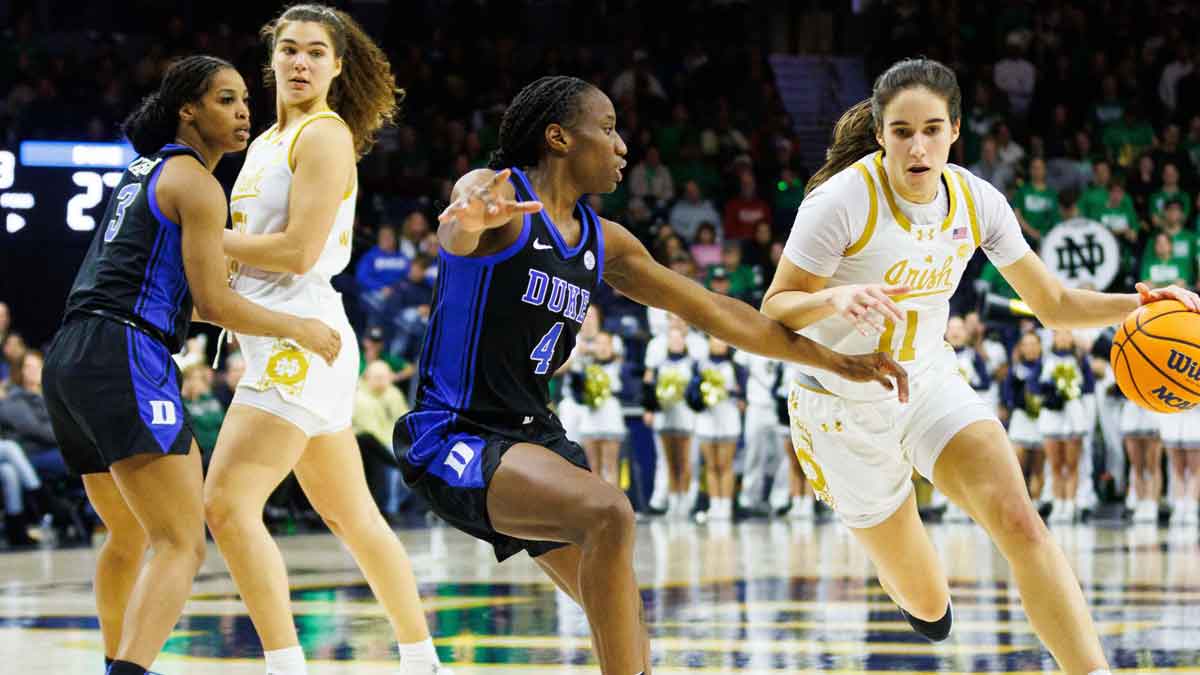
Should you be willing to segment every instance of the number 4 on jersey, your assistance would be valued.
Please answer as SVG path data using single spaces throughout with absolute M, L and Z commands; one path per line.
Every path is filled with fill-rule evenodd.
M 535 373 L 539 375 L 544 375 L 549 371 L 550 365 L 554 355 L 556 344 L 562 332 L 564 325 L 561 321 L 555 323 L 550 329 L 539 341 L 533 350 L 530 355 L 530 359 L 536 361 Z

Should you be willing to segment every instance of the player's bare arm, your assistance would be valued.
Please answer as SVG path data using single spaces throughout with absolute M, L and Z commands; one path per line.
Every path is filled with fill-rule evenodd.
M 337 119 L 323 118 L 312 122 L 300 131 L 293 154 L 295 164 L 289 198 L 287 227 L 281 232 L 255 235 L 229 230 L 224 232 L 224 252 L 244 265 L 271 272 L 304 274 L 315 265 L 324 248 L 339 208 L 354 178 L 355 164 L 354 141 L 349 128 Z
M 465 256 L 475 254 L 486 231 L 504 227 L 519 228 L 523 215 L 540 211 L 543 205 L 537 201 L 520 202 L 514 201 L 515 191 L 508 179 L 512 172 L 509 168 L 498 172 L 490 169 L 477 169 L 466 174 L 457 181 L 452 191 L 451 202 L 438 217 L 438 239 L 442 247 L 451 254 Z
M 1059 278 L 1050 271 L 1036 253 L 1029 252 L 1012 264 L 1001 268 L 1000 272 L 1018 294 L 1030 307 L 1041 322 L 1048 327 L 1067 329 L 1114 325 L 1120 322 L 1141 304 L 1168 299 L 1178 300 L 1193 311 L 1200 311 L 1200 297 L 1195 292 L 1176 286 L 1152 289 L 1143 283 L 1137 284 L 1137 294 L 1117 294 L 1065 287 Z
M 602 219 L 605 241 L 605 281 L 622 293 L 641 303 L 670 311 L 696 327 L 736 347 L 767 356 L 828 370 L 852 381 L 876 381 L 889 390 L 896 389 L 902 402 L 908 399 L 907 373 L 885 353 L 858 355 L 839 354 L 800 335 L 741 301 L 708 291 L 693 281 L 657 263 L 641 243 L 623 227 L 613 222 Z
M 224 261 L 211 253 L 220 249 L 225 219 L 225 200 L 223 192 L 216 179 L 197 161 L 187 156 L 171 159 L 162 170 L 157 186 L 157 197 L 164 212 L 181 224 L 183 261 L 196 313 L 204 320 L 243 334 L 292 338 L 306 348 L 332 363 L 342 347 L 339 333 L 318 320 L 304 319 L 268 310 L 243 298 L 230 288 L 227 282 Z

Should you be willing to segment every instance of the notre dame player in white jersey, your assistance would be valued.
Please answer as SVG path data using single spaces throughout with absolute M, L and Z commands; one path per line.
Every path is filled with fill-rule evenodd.
M 265 307 L 323 320 L 341 333 L 342 350 L 335 361 L 327 364 L 292 342 L 237 334 L 247 364 L 219 437 L 205 487 L 207 520 L 262 642 L 270 675 L 303 675 L 306 666 L 291 613 L 286 567 L 261 518 L 266 498 L 293 469 L 309 500 L 334 533 L 346 544 L 392 623 L 404 675 L 445 674 L 432 644 L 406 551 L 381 515 L 367 488 L 360 452 L 350 425 L 359 358 L 355 336 L 330 279 L 349 263 L 356 191 L 355 160 L 371 147 L 376 130 L 395 116 L 397 91 L 386 57 L 349 15 L 322 5 L 308 4 L 289 7 L 262 31 L 270 51 L 269 83 L 275 85 L 277 122 L 253 142 L 230 199 L 235 229 L 225 233 L 224 250 L 238 265 L 232 284 L 239 294 Z
M 910 373 L 911 393 L 907 405 L 875 384 L 848 382 L 827 372 L 811 371 L 795 383 L 789 403 L 796 451 L 818 495 L 851 527 L 877 566 L 880 582 L 916 630 L 934 641 L 949 635 L 951 617 L 947 577 L 919 518 L 909 479 L 914 466 L 987 531 L 1012 566 L 1030 622 L 1066 673 L 1107 673 L 1108 666 L 1076 578 L 1028 498 L 1020 470 L 996 415 L 958 374 L 953 353 L 943 342 L 950 299 L 975 248 L 980 247 L 1043 322 L 1051 327 L 1076 328 L 1116 324 L 1141 303 L 1173 297 L 1200 312 L 1200 297 L 1177 287 L 1120 295 L 1065 288 L 1023 241 L 1018 223 L 1003 194 L 962 168 L 947 164 L 950 147 L 960 134 L 961 94 L 953 71 L 936 61 L 917 59 L 897 62 L 876 80 L 871 98 L 854 106 L 838 121 L 826 164 L 812 179 L 762 311 L 834 350 L 851 353 L 891 351 Z

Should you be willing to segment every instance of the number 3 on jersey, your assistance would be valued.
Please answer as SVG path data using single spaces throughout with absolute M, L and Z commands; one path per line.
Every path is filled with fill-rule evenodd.
M 915 360 L 914 342 L 917 334 L 918 312 L 909 309 L 906 313 L 905 330 L 902 343 L 899 351 L 896 356 L 897 361 L 903 362 Z M 891 319 L 885 319 L 885 329 L 881 335 L 876 351 L 892 353 L 894 337 L 896 325 Z
M 542 337 L 533 350 L 530 355 L 530 359 L 536 361 L 535 373 L 539 375 L 544 375 L 549 371 L 550 365 L 554 355 L 556 345 L 564 326 L 562 321 L 555 323 L 546 334 Z

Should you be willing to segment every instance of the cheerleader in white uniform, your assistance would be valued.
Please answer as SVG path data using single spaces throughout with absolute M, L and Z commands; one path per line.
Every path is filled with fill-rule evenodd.
M 947 323 L 945 339 L 953 350 L 958 364 L 958 372 L 981 397 L 985 398 L 992 385 L 991 376 L 985 359 L 979 348 L 970 343 L 971 336 L 964 319 L 957 316 L 951 316 Z M 967 522 L 969 518 L 964 510 L 952 503 L 939 491 L 933 486 L 930 499 L 930 505 L 935 508 L 944 508 L 944 519 L 949 522 Z
M 602 315 L 601 311 L 596 305 L 591 305 L 579 330 L 576 345 L 571 357 L 559 370 L 563 375 L 562 397 L 558 405 L 557 414 L 568 439 L 582 439 L 582 423 L 586 410 L 579 393 L 582 385 L 583 369 L 592 348 L 593 341 L 600 330 Z M 620 357 L 624 354 L 623 343 L 619 336 L 612 336 L 613 351 Z
M 744 425 L 744 451 L 739 505 L 746 511 L 762 511 L 766 507 L 764 490 L 767 476 L 779 463 L 784 445 L 781 440 L 788 432 L 788 427 L 778 414 L 775 390 L 782 379 L 783 363 L 743 351 L 734 354 L 734 361 L 746 372 L 746 407 Z
M 729 345 L 710 336 L 708 357 L 697 360 L 690 394 L 694 406 L 700 408 L 696 415 L 695 430 L 705 462 L 707 488 L 710 499 L 709 520 L 732 520 L 734 478 L 733 463 L 737 442 L 741 432 L 740 412 L 738 399 L 741 395 L 737 379 L 737 374 Z
M 1040 341 L 1035 333 L 1026 333 L 1019 340 L 1001 392 L 1002 403 L 1009 413 L 1008 435 L 1015 449 L 1026 480 L 1030 496 L 1035 502 L 1040 499 L 1044 480 L 1044 455 L 1042 451 L 1042 440 L 1036 423 L 1040 411 L 1037 400 L 1037 385 L 1042 369 Z
M 1073 333 L 1066 330 L 1054 330 L 1050 352 L 1044 356 L 1038 383 L 1042 398 L 1042 408 L 1038 420 L 1038 427 L 1051 472 L 1053 507 L 1050 517 L 1052 522 L 1071 522 L 1075 520 L 1077 507 L 1075 499 L 1079 481 L 1079 463 L 1086 426 L 1086 413 L 1082 399 L 1084 388 L 1094 389 L 1090 361 L 1076 352 Z
M 1200 519 L 1200 428 L 1200 407 L 1173 414 L 1159 415 L 1161 440 L 1164 447 L 1170 454 L 1174 500 L 1171 518 L 1172 525 L 1196 525 Z
M 1143 408 L 1126 399 L 1122 405 L 1120 427 L 1130 471 L 1130 491 L 1125 505 L 1133 508 L 1133 521 L 1140 523 L 1157 523 L 1159 502 L 1163 484 L 1161 465 L 1162 457 L 1162 445 L 1160 437 L 1160 422 L 1158 414 Z
M 621 379 L 621 358 L 614 352 L 613 337 L 605 332 L 598 332 L 592 342 L 589 357 L 583 368 L 583 402 L 585 406 L 581 421 L 581 428 L 585 451 L 593 471 L 614 486 L 619 484 L 619 460 L 621 444 L 627 434 L 620 402 L 616 395 L 622 390 Z
M 673 326 L 667 331 L 665 349 L 647 349 L 645 378 L 646 390 L 644 397 L 648 405 L 646 420 L 660 438 L 668 484 L 667 513 L 673 517 L 686 516 L 690 508 L 688 493 L 692 479 L 691 463 L 692 432 L 695 426 L 695 413 L 683 399 L 695 366 L 695 361 L 690 352 L 684 329 L 678 326 Z

